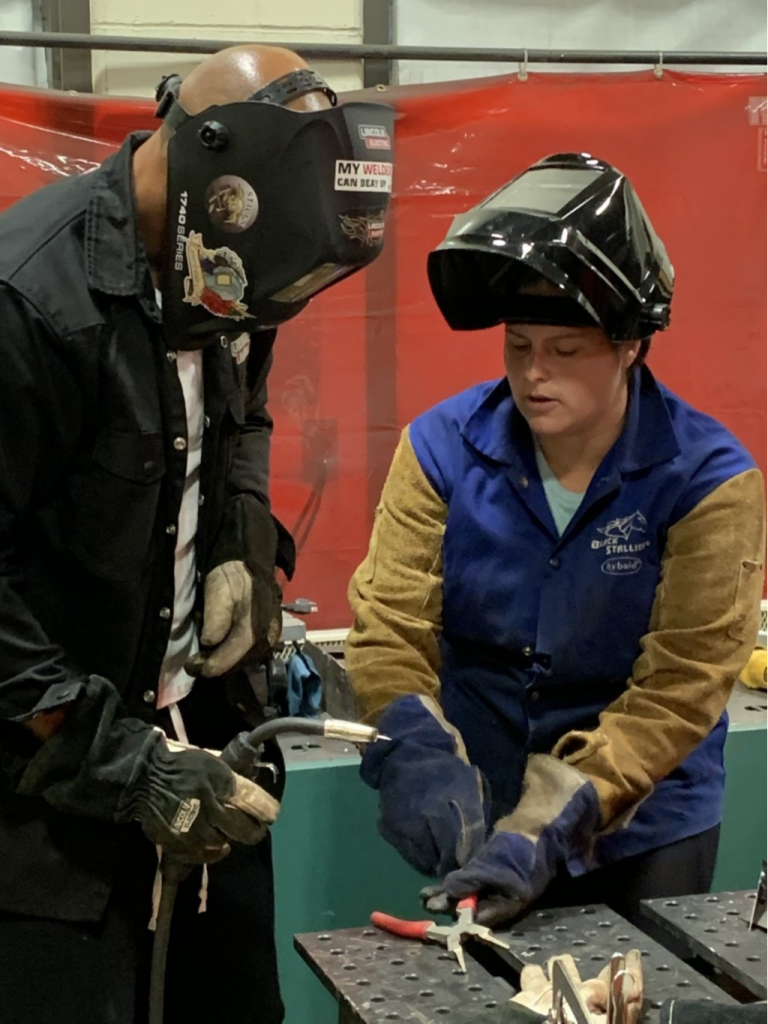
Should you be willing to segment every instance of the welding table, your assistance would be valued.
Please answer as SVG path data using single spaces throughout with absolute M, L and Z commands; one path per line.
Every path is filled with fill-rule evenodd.
M 294 950 L 294 935 L 308 933 L 361 934 L 347 929 L 366 920 L 374 908 L 403 917 L 422 915 L 415 896 L 424 882 L 376 832 L 377 795 L 362 784 L 358 773 L 359 757 L 354 747 L 336 741 L 286 736 L 282 740 L 289 776 L 281 817 L 273 831 L 277 916 L 277 940 L 284 1000 L 287 1008 L 286 1024 L 336 1024 L 339 1007 Z M 766 808 L 766 696 L 748 691 L 738 683 L 729 705 L 730 723 L 726 752 L 728 774 L 715 891 L 737 889 L 753 885 L 765 854 Z M 439 955 L 438 947 L 431 947 L 428 956 Z M 443 1013 L 436 1020 L 451 1019 Z
M 520 971 L 526 963 L 544 963 L 551 956 L 569 951 L 575 957 L 583 978 L 595 976 L 608 963 L 612 953 L 639 947 L 643 957 L 646 995 L 644 1022 L 655 1024 L 662 1001 L 673 997 L 736 1004 L 736 1000 L 703 974 L 605 906 L 536 911 L 517 922 L 511 930 L 496 933 L 510 945 L 510 950 L 466 943 L 467 975 L 458 972 L 456 961 L 438 945 L 397 938 L 370 926 L 298 935 L 295 948 L 339 1004 L 339 1024 L 380 1024 L 386 1020 L 418 1024 L 449 1024 L 458 1009 L 473 1006 L 490 1008 L 511 997 Z M 739 982 L 756 995 L 765 998 L 766 933 L 760 930 L 750 932 L 743 918 L 755 894 L 746 892 L 646 902 L 646 911 L 655 923 L 677 939 L 689 939 L 691 948 L 726 976 Z
M 766 987 L 766 932 L 759 928 L 751 930 L 744 925 L 749 918 L 755 895 L 753 891 L 681 897 L 669 900 L 659 899 L 645 901 L 642 910 L 657 926 L 664 929 L 679 942 L 684 943 L 691 954 L 711 965 L 725 976 L 732 979 L 758 999 L 765 1000 L 768 995 Z

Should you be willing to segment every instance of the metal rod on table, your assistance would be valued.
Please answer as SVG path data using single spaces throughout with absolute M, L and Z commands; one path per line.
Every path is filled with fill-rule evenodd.
M 286 47 L 312 59 L 339 59 L 432 60 L 480 62 L 599 64 L 697 65 L 762 66 L 768 61 L 767 52 L 659 51 L 639 51 L 468 48 L 357 44 L 324 44 L 305 42 L 281 42 L 273 44 Z M 241 44 L 242 40 L 213 40 L 166 38 L 139 38 L 131 36 L 95 35 L 70 33 L 2 31 L 0 35 L 0 46 L 44 47 L 54 49 L 79 48 L 93 50 L 116 50 L 142 52 L 213 53 L 226 47 Z

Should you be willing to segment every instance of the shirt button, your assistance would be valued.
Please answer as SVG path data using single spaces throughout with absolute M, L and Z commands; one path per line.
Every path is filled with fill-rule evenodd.
M 201 494 L 200 494 L 198 498 L 198 507 L 202 507 L 205 501 L 205 496 Z
M 178 436 L 174 439 L 173 444 L 174 448 L 178 451 L 182 451 L 186 449 L 187 445 L 186 439 L 180 436 Z
M 166 357 L 169 363 L 174 363 L 177 359 L 177 352 L 169 350 L 166 354 Z
M 211 421 L 209 416 L 205 414 L 204 419 L 204 425 L 205 429 L 210 428 Z
M 148 704 L 154 704 L 156 700 L 156 695 L 155 691 L 151 690 L 144 691 L 143 698 L 144 702 Z
M 171 536 L 175 536 L 177 532 L 177 527 L 173 524 L 169 524 L 166 528 L 166 533 Z
M 522 475 L 519 479 L 520 486 L 524 489 L 527 489 L 529 485 L 529 481 L 526 475 Z
M 143 465 L 143 470 L 146 475 L 150 475 L 154 471 L 156 464 L 153 460 L 147 460 Z
M 560 567 L 561 563 L 559 558 L 555 556 L 549 560 L 549 564 L 553 569 L 557 569 Z
M 522 654 L 526 657 L 530 657 L 533 655 L 534 651 L 532 647 L 527 645 L 522 650 Z
M 229 343 L 228 339 L 226 335 L 221 335 L 220 338 L 220 344 L 222 348 L 227 348 Z
M 159 616 L 163 619 L 166 620 L 170 619 L 171 615 L 171 609 L 167 607 L 162 607 L 159 612 Z
M 540 698 L 540 692 L 534 689 L 530 694 L 530 698 L 531 702 L 538 702 Z

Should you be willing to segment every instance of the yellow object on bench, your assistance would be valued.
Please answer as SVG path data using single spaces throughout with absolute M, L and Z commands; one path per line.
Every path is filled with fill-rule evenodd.
M 753 652 L 746 667 L 741 674 L 740 678 L 743 683 L 750 688 L 764 690 L 768 688 L 767 681 L 768 652 L 765 648 L 757 647 Z

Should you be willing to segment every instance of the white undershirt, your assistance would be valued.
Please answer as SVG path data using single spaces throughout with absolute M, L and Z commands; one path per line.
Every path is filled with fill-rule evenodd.
M 187 421 L 186 476 L 179 516 L 177 524 L 174 573 L 175 585 L 172 625 L 167 649 L 161 668 L 157 706 L 162 708 L 182 700 L 192 689 L 195 680 L 183 668 L 188 658 L 197 652 L 199 647 L 193 614 L 196 594 L 196 572 L 195 539 L 198 521 L 204 417 L 202 351 L 177 351 L 176 366 L 184 397 Z

